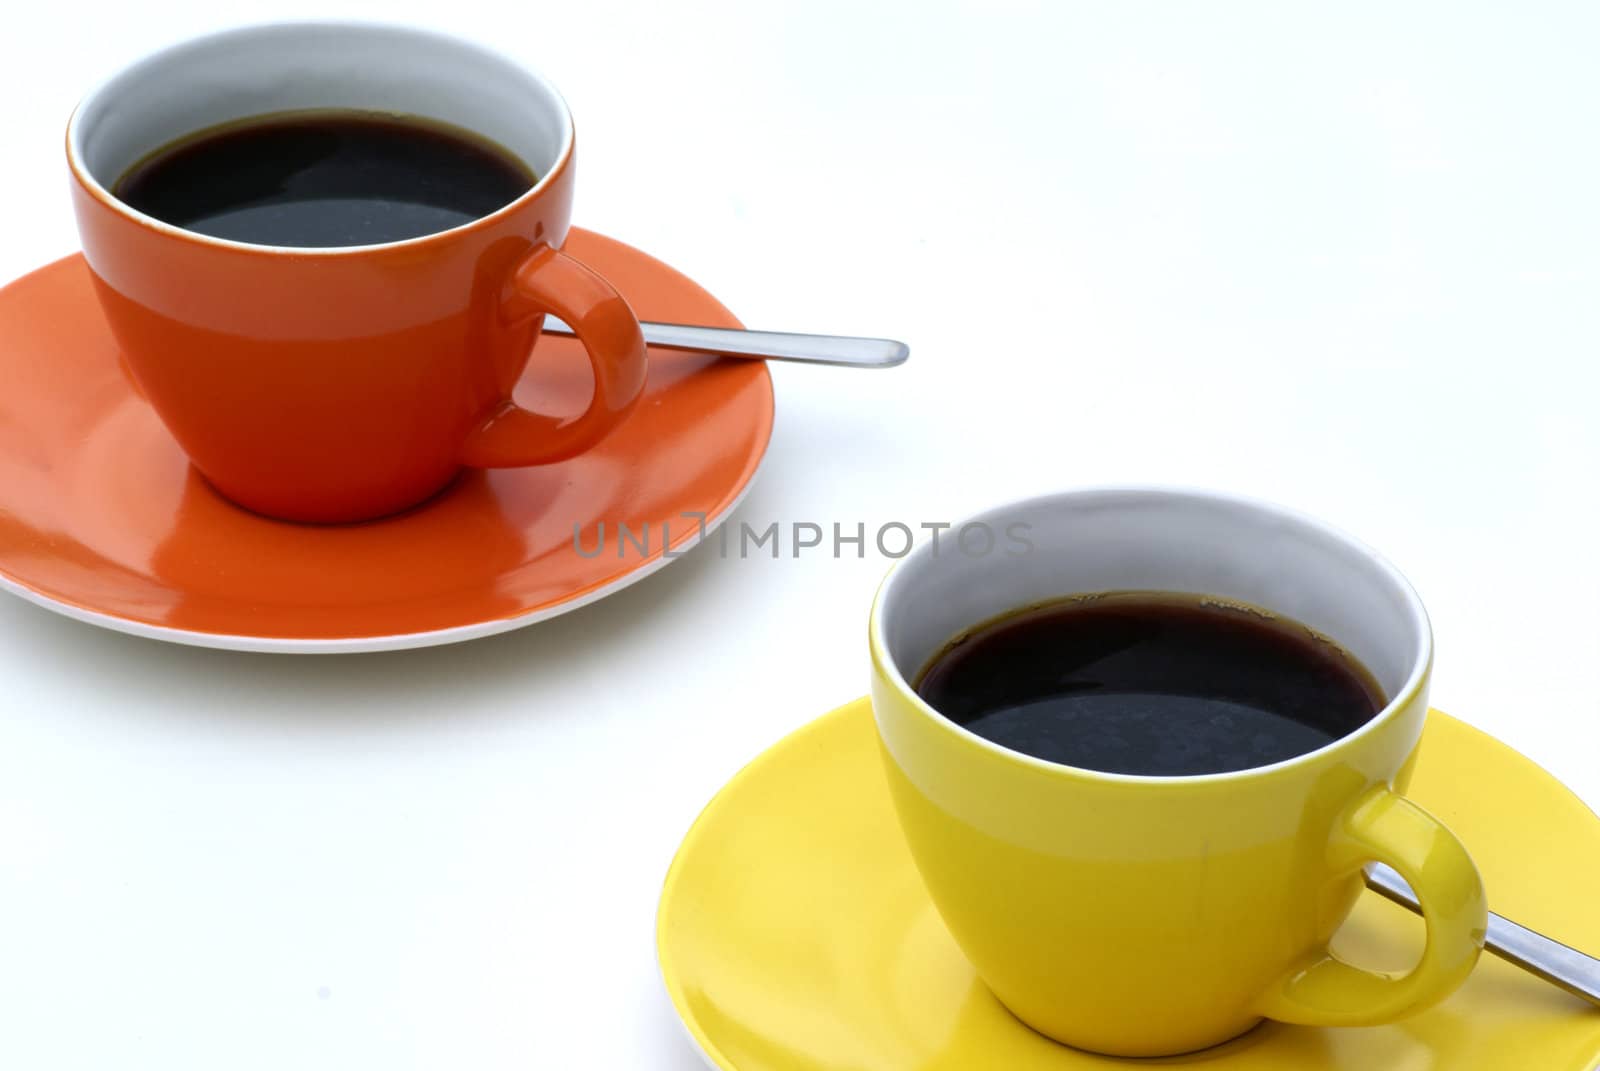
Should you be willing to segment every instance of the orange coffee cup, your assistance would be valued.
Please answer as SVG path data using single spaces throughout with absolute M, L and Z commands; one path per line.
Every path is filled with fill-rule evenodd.
M 68 123 L 67 147 L 78 226 L 101 305 L 134 380 L 198 469 L 222 494 L 253 511 L 295 521 L 338 522 L 378 518 L 423 501 L 449 483 L 460 468 L 538 465 L 568 459 L 595 444 L 621 421 L 644 387 L 647 354 L 634 313 L 608 282 L 560 250 L 568 232 L 574 184 L 574 130 L 566 105 L 548 81 L 483 48 L 426 31 L 360 23 L 288 23 L 235 30 L 176 45 L 135 63 L 89 93 Z M 123 172 L 146 154 L 188 134 L 241 118 L 306 109 L 354 109 L 437 119 L 486 137 L 519 157 L 539 178 L 532 188 L 502 209 L 450 230 L 386 244 L 308 249 L 249 244 L 206 236 L 161 222 L 122 203 L 109 191 Z M 594 370 L 593 400 L 581 415 L 553 416 L 522 408 L 511 400 L 548 312 L 574 327 Z

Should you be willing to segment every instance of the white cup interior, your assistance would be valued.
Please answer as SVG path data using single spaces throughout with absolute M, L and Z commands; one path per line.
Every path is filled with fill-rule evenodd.
M 277 112 L 329 108 L 411 115 L 444 122 L 481 134 L 516 154 L 543 180 L 570 151 L 573 134 L 569 111 L 556 90 L 539 76 L 489 50 L 450 37 L 414 29 L 375 24 L 314 22 L 276 24 L 229 31 L 176 45 L 137 62 L 98 86 L 81 102 L 69 125 L 68 148 L 80 172 L 107 192 L 130 166 L 152 151 L 189 134 L 238 119 Z
M 1399 572 L 1366 546 L 1313 519 L 1263 503 L 1202 492 L 1147 489 L 1110 489 L 1065 493 L 1004 506 L 972 519 L 995 532 L 994 549 L 981 557 L 963 554 L 952 538 L 921 545 L 899 564 L 877 599 L 875 627 L 898 674 L 909 683 L 955 635 L 1009 611 L 1068 596 L 1120 590 L 1152 590 L 1207 595 L 1264 609 L 1301 623 L 1338 644 L 1369 669 L 1391 702 L 1424 673 L 1430 656 L 1431 632 L 1420 599 Z M 1030 551 L 1006 535 L 1008 528 L 1032 546 Z

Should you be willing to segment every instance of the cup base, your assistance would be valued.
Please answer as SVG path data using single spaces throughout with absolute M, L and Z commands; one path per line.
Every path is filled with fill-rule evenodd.
M 1201 1035 L 1192 1039 L 1164 1042 L 1158 1037 L 1148 1038 L 1126 1045 L 1103 1040 L 1073 1040 L 1029 1022 L 996 995 L 996 999 L 1017 1021 L 1045 1039 L 1068 1048 L 1093 1055 L 1120 1058 L 1156 1058 L 1185 1056 L 1205 1052 L 1228 1045 L 1254 1032 L 1268 1020 L 1258 1016 L 1244 1021 L 1242 1025 L 1236 1023 L 1212 1035 Z
M 196 466 L 195 470 L 211 489 L 232 505 L 245 511 L 273 521 L 316 526 L 334 526 L 368 523 L 388 519 L 425 506 L 453 486 L 465 469 L 454 468 L 443 479 L 428 484 L 422 492 L 409 491 L 402 494 L 369 495 L 356 499 L 335 499 L 317 502 L 287 501 L 268 501 L 246 494 L 236 494 L 209 477 Z

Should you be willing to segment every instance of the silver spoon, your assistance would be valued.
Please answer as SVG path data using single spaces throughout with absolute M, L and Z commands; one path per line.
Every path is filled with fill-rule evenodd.
M 1494 913 L 1489 912 L 1484 948 L 1501 958 L 1595 1005 L 1600 1005 L 1600 960 Z M 1420 914 L 1420 905 L 1409 887 L 1398 873 L 1386 865 L 1374 863 L 1367 866 L 1365 873 L 1367 886 L 1391 900 Z
M 905 363 L 910 351 L 904 343 L 888 339 L 746 330 L 651 322 L 640 322 L 646 344 L 659 348 L 695 352 L 718 356 L 775 360 L 814 364 L 863 368 L 889 368 Z M 547 317 L 544 330 L 550 334 L 573 336 L 571 328 L 558 319 Z

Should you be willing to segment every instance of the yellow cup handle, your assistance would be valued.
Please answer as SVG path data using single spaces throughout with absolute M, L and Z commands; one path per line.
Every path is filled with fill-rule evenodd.
M 1331 862 L 1339 870 L 1358 867 L 1369 861 L 1386 862 L 1404 877 L 1419 900 L 1426 925 L 1426 945 L 1418 965 L 1401 976 L 1363 969 L 1343 962 L 1327 951 L 1300 966 L 1267 995 L 1260 1012 L 1269 1018 L 1290 1023 L 1332 1026 L 1376 1025 L 1401 1019 L 1444 999 L 1464 981 L 1475 964 L 1484 942 L 1487 916 L 1486 898 L 1477 870 L 1462 845 L 1448 829 L 1420 807 L 1381 786 L 1368 791 L 1349 810 L 1336 837 Z

